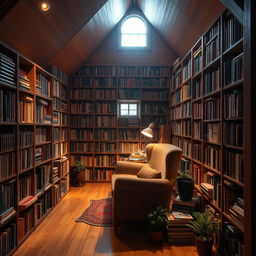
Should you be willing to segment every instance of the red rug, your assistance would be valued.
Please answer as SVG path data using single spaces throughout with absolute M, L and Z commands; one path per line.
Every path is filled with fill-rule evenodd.
M 112 204 L 112 198 L 104 198 L 106 199 L 95 200 L 91 200 L 89 206 L 76 221 L 79 222 L 83 222 L 91 225 L 98 226 L 106 227 L 109 226 L 113 226 Z

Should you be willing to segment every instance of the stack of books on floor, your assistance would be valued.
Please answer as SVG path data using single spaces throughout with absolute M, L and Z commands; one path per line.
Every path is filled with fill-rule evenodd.
M 199 198 L 197 197 L 193 197 L 191 201 L 185 201 L 181 200 L 179 196 L 177 196 L 173 201 L 172 207 L 172 211 L 177 211 L 179 212 L 192 214 L 192 212 L 201 210 L 200 209 L 200 205 Z
M 186 226 L 193 218 L 191 214 L 187 213 L 184 213 L 176 211 L 172 211 L 168 216 L 168 243 L 171 244 L 194 244 L 195 240 L 195 236 L 194 233 L 191 228 Z

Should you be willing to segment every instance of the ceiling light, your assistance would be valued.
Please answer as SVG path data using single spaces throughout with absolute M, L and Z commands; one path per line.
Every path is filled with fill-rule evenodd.
M 41 10 L 45 12 L 49 10 L 50 8 L 50 3 L 47 1 L 42 1 L 40 5 Z

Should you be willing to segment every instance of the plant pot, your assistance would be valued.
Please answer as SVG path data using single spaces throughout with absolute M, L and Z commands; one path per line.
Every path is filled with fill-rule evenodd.
M 199 238 L 196 237 L 195 240 L 198 253 L 199 256 L 211 256 L 212 254 L 213 239 L 209 241 L 204 241 Z
M 163 239 L 163 231 L 157 231 L 159 232 L 154 231 L 150 231 L 150 236 L 152 243 L 157 244 L 161 243 Z
M 181 200 L 186 201 L 191 201 L 193 195 L 194 185 L 194 181 L 191 179 L 177 179 L 177 183 L 179 196 Z
M 82 172 L 76 172 L 76 186 L 80 186 L 78 187 L 84 186 L 85 182 L 85 171 L 80 171 Z

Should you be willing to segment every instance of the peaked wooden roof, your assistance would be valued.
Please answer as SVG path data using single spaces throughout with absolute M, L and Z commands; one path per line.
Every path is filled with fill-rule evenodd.
M 11 1 L 14 3 L 8 5 L 8 11 L 1 10 L 0 14 L 4 17 L 0 20 L 0 36 L 1 40 L 37 63 L 43 66 L 50 64 L 54 64 L 69 74 L 75 71 L 97 48 L 108 35 L 122 19 L 131 6 L 142 12 L 155 29 L 167 43 L 173 53 L 177 56 L 183 56 L 202 34 L 220 14 L 225 8 L 219 0 L 106 0 L 50 0 L 51 4 L 51 9 L 47 12 L 41 12 L 38 6 L 39 0 L 18 0 L 20 1 L 7 0 L 4 2 Z

